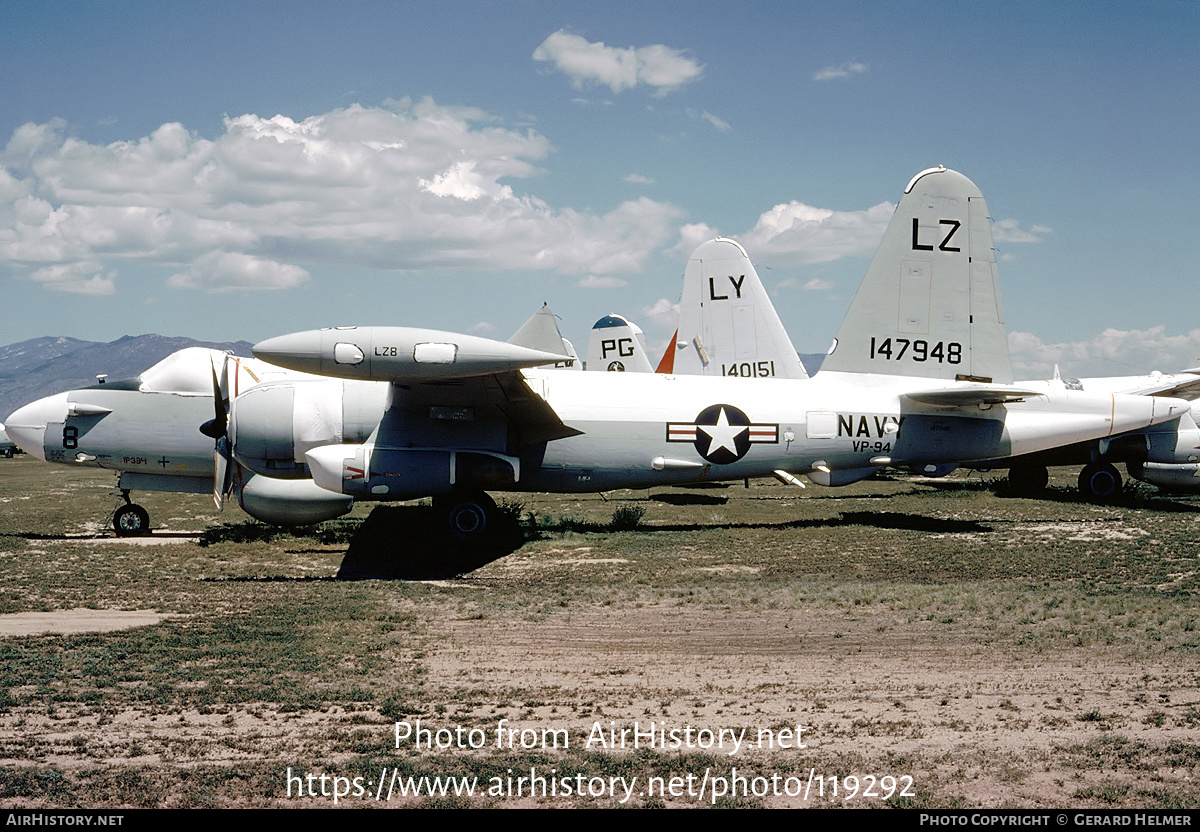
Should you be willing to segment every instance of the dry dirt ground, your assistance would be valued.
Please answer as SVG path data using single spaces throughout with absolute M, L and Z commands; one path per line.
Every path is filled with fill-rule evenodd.
M 600 496 L 521 495 L 519 512 L 534 538 L 512 554 L 458 579 L 420 582 L 333 579 L 347 546 L 332 532 L 281 538 L 232 524 L 202 538 L 191 531 L 240 518 L 213 516 L 200 498 L 146 496 L 159 531 L 146 541 L 115 541 L 102 527 L 109 481 L 16 461 L 0 469 L 0 806 L 333 806 L 347 806 L 611 806 L 1200 807 L 1200 503 L 1130 489 L 1120 506 L 1094 506 L 1075 499 L 1064 470 L 1044 501 L 1001 496 L 977 475 L 934 481 L 902 478 L 805 491 L 766 482 L 715 490 L 668 489 Z M 637 529 L 606 528 L 621 506 L 644 511 Z M 427 791 L 401 797 L 410 783 Z M 474 796 L 453 793 L 474 782 Z

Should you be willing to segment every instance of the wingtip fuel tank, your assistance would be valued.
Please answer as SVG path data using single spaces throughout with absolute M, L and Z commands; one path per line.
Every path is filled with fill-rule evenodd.
M 562 360 L 562 355 L 474 336 L 435 330 L 400 327 L 341 327 L 306 331 L 272 338 L 254 345 L 253 352 L 256 357 L 285 368 L 320 375 L 350 379 L 388 381 L 423 381 L 471 377 L 551 364 Z

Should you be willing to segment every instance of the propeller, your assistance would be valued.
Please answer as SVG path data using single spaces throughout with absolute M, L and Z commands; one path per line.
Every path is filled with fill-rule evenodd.
M 233 488 L 233 476 L 231 450 L 228 434 L 230 405 L 228 387 L 229 356 L 225 355 L 219 376 L 214 361 L 212 367 L 214 418 L 202 424 L 199 429 L 201 433 L 213 439 L 215 443 L 214 456 L 214 482 L 213 493 L 214 501 L 218 509 L 223 508 L 223 502 Z

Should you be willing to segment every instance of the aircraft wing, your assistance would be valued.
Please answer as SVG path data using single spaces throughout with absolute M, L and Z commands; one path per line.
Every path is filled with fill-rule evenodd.
M 512 432 L 501 444 L 525 445 L 580 434 L 566 425 L 519 371 L 560 361 L 563 355 L 479 337 L 440 331 L 399 327 L 351 327 L 301 332 L 269 339 L 254 346 L 255 356 L 285 368 L 339 378 L 385 381 L 393 383 L 392 400 L 386 424 L 406 436 L 405 442 L 423 444 L 423 437 L 435 446 L 452 425 L 459 425 L 458 435 L 475 433 L 464 423 L 476 423 L 479 432 L 494 433 L 500 428 L 495 416 L 501 413 Z
M 1044 392 L 1007 386 L 972 385 L 960 388 L 945 388 L 905 393 L 904 397 L 920 403 L 945 407 L 968 407 L 1016 402 L 1029 398 L 1044 395 Z
M 457 423 L 460 430 L 463 422 L 474 422 L 481 426 L 494 421 L 488 414 L 500 413 L 508 423 L 507 437 L 499 442 L 517 447 L 579 435 L 583 432 L 564 424 L 557 414 L 536 390 L 541 380 L 527 381 L 519 371 L 512 371 L 446 380 L 393 385 L 391 410 L 393 416 L 401 411 L 409 415 L 399 433 L 405 443 L 414 442 L 437 444 L 445 438 L 436 425 Z M 388 418 L 384 425 L 392 425 Z
M 1191 378 L 1175 382 L 1161 387 L 1139 391 L 1146 395 L 1179 398 L 1191 401 L 1200 398 L 1200 375 L 1193 375 Z

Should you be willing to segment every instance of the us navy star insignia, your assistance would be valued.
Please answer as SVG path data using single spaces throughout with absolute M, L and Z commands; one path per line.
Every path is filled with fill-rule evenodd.
M 774 444 L 778 442 L 778 424 L 752 423 L 748 416 L 738 408 L 727 404 L 717 404 L 705 408 L 691 423 L 667 423 L 667 442 L 693 442 L 698 454 L 707 461 L 718 464 L 727 464 L 738 461 L 746 455 L 752 443 L 769 443 Z

